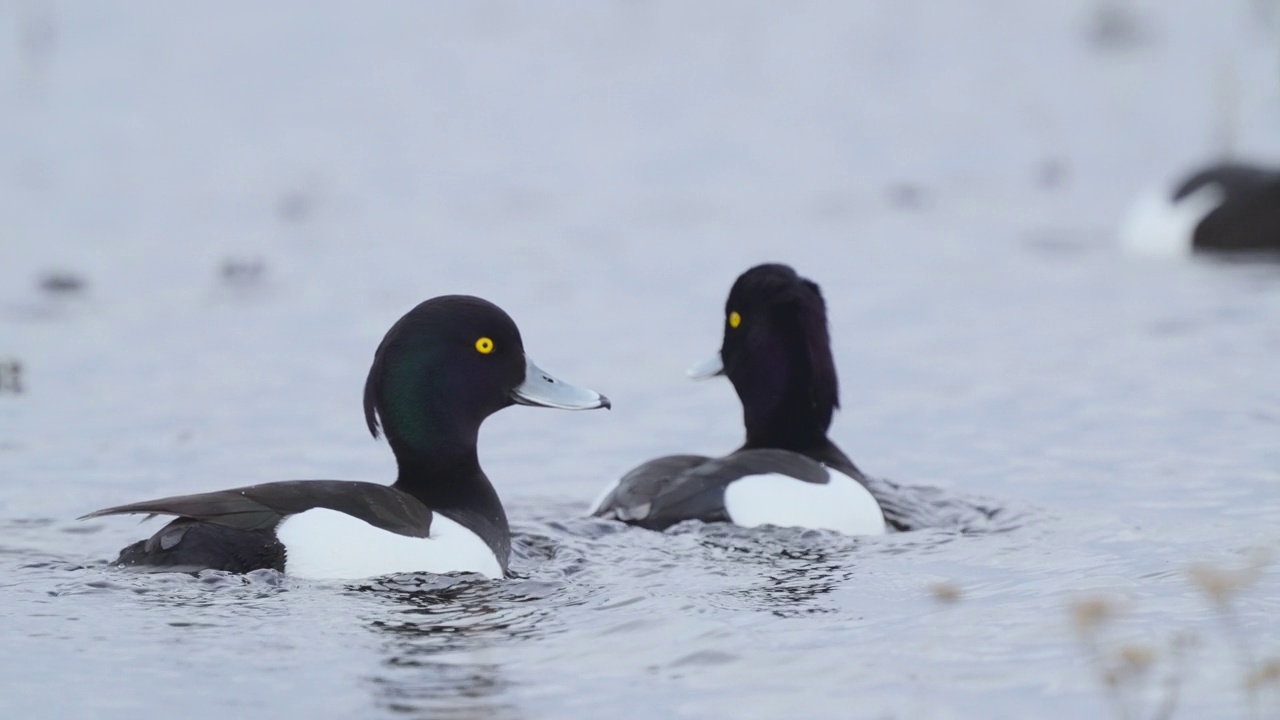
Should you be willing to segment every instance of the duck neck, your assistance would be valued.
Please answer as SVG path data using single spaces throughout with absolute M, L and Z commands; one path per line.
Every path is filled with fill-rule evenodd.
M 750 362 L 733 369 L 729 376 L 742 403 L 747 448 L 777 448 L 803 453 L 828 445 L 827 433 L 837 401 L 835 374 L 826 351 L 828 373 L 815 366 L 810 352 L 801 336 L 761 345 L 752 352 Z
M 397 460 L 398 475 L 393 487 L 413 496 L 433 511 L 452 519 L 478 535 L 489 545 L 505 570 L 510 550 L 509 524 L 499 497 L 479 464 L 476 446 L 477 428 L 459 428 L 445 436 L 418 437 L 410 441 L 391 432 L 387 434 Z
M 379 406 L 385 436 L 396 458 L 399 471 L 396 487 L 412 495 L 434 510 L 469 506 L 496 496 L 480 468 L 476 449 L 479 430 L 484 415 L 461 413 L 451 409 L 457 407 L 421 376 L 397 378 L 391 387 L 401 388 L 399 392 L 383 392 Z
M 745 449 L 772 448 L 789 450 L 805 454 L 830 444 L 826 434 L 827 427 L 811 403 L 807 404 L 793 396 L 786 396 L 777 399 L 767 411 L 761 411 L 744 397 L 743 401 L 746 436 Z
M 474 443 L 443 442 L 431 443 L 417 442 L 410 444 L 388 434 L 397 461 L 398 476 L 394 486 L 412 495 L 433 509 L 455 506 L 466 503 L 468 496 L 474 493 L 475 487 L 489 485 L 480 468 Z
M 820 426 L 810 426 L 806 429 L 799 422 L 784 426 L 769 424 L 754 428 L 748 423 L 747 439 L 742 449 L 782 449 L 798 453 L 829 466 L 837 469 L 852 477 L 856 477 L 862 473 L 849 457 L 833 442 L 827 437 L 825 429 Z

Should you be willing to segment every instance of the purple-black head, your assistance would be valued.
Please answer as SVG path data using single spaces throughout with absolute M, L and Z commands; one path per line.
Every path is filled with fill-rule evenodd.
M 723 374 L 729 378 L 742 401 L 747 432 L 747 447 L 775 447 L 802 451 L 824 440 L 834 411 L 839 405 L 837 375 L 830 347 L 825 303 L 818 285 L 798 275 L 791 267 L 780 264 L 762 264 L 745 271 L 734 283 L 725 306 L 723 343 L 718 357 L 690 371 L 696 376 L 705 377 Z

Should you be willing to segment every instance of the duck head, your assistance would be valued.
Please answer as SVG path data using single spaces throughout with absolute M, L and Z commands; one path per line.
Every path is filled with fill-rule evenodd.
M 742 403 L 747 434 L 746 447 L 776 447 L 801 452 L 824 443 L 834 410 L 839 407 L 837 375 L 830 347 L 825 301 L 817 284 L 797 274 L 791 267 L 780 264 L 761 264 L 741 274 L 732 287 L 725 305 L 721 352 L 689 371 L 695 379 L 724 375 L 731 381 Z
M 365 386 L 364 403 L 367 426 L 376 439 L 381 428 L 399 457 L 408 448 L 424 450 L 446 443 L 474 448 L 479 426 L 490 415 L 513 404 L 576 410 L 612 407 L 608 399 L 597 392 L 565 382 L 540 369 L 525 352 L 519 330 L 513 320 L 499 307 L 478 297 L 451 295 L 429 299 L 408 312 L 388 331 L 377 350 Z

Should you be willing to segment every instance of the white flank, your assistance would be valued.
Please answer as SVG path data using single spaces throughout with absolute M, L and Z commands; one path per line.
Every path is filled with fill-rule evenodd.
M 620 479 L 611 482 L 598 494 L 592 503 L 591 507 L 590 514 L 594 514 L 599 510 L 606 499 L 619 485 L 621 481 Z
M 503 577 L 501 567 L 492 550 L 479 536 L 457 523 L 437 513 L 433 515 L 429 538 L 415 538 L 392 533 L 375 527 L 357 518 L 335 510 L 317 508 L 286 518 L 277 529 L 276 535 L 286 549 L 285 574 L 312 579 L 353 579 L 408 572 L 475 572 L 495 580 Z
M 879 535 L 885 533 L 886 528 L 882 510 L 870 492 L 855 480 L 828 467 L 830 478 L 826 484 L 810 483 L 782 474 L 767 474 L 748 476 L 730 483 L 725 490 L 725 506 L 731 520 L 737 525 L 748 527 L 767 525 L 830 530 L 850 535 Z
M 1145 194 L 1132 206 L 1120 229 L 1120 241 L 1124 250 L 1137 255 L 1170 257 L 1183 256 L 1191 253 L 1195 228 L 1201 220 L 1221 204 L 1224 198 L 1221 188 L 1211 182 L 1174 203 L 1167 191 L 1152 191 Z

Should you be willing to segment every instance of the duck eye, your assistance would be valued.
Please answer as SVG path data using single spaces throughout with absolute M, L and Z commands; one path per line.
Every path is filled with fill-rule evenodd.
M 729 314 L 728 318 L 728 322 L 730 327 L 735 329 L 739 327 L 742 321 L 741 315 L 738 312 L 734 311 Z
M 475 348 L 479 353 L 487 355 L 493 351 L 495 346 L 493 340 L 488 337 L 481 337 L 475 341 Z

